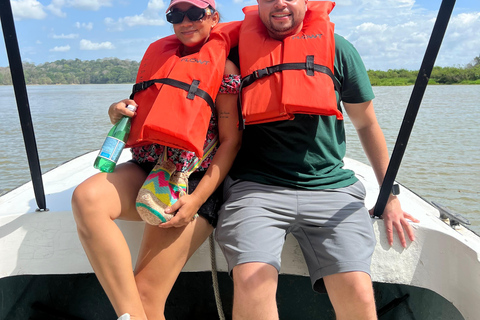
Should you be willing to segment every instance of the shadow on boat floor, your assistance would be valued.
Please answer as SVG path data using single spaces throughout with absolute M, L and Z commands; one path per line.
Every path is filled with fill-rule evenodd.
M 0 279 L 0 297 L 1 303 L 0 320 L 103 320 L 116 319 L 115 313 L 94 274 L 76 274 L 74 275 L 30 275 L 9 277 Z M 428 290 L 408 286 L 374 283 L 378 312 L 380 320 L 439 320 L 443 319 L 454 320 L 464 319 L 453 305 L 437 294 Z M 219 319 L 214 294 L 210 271 L 199 273 L 183 273 L 177 281 L 167 302 L 165 315 L 168 320 L 198 319 L 203 320 Z M 277 296 L 280 320 L 307 320 L 311 319 L 334 320 L 334 313 L 327 295 L 313 292 L 308 278 L 297 276 L 289 276 L 281 275 Z M 227 273 L 219 273 L 218 277 L 223 307 L 226 319 L 231 319 L 233 284 Z

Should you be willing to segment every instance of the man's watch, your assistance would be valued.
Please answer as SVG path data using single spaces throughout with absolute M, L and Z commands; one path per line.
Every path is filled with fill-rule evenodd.
M 400 188 L 399 184 L 393 184 L 391 192 L 391 195 L 395 195 L 396 196 L 400 194 Z

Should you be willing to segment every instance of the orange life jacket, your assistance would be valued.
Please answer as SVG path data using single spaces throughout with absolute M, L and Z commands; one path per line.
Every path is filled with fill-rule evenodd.
M 195 152 L 198 157 L 203 157 L 203 147 L 212 113 L 215 107 L 214 103 L 223 78 L 225 64 L 230 48 L 238 44 L 238 30 L 240 22 L 218 24 L 212 31 L 208 40 L 202 47 L 199 52 L 181 57 L 179 51 L 181 42 L 173 35 L 158 40 L 149 46 L 141 62 L 131 98 L 138 104 L 137 113 L 132 119 L 132 126 L 126 146 L 131 147 L 155 143 L 171 147 Z
M 293 36 L 289 36 L 281 41 L 273 39 L 269 36 L 266 28 L 259 18 L 257 6 L 244 7 L 245 18 L 240 30 L 239 53 L 242 78 L 241 95 L 241 110 L 244 120 L 244 124 L 252 124 L 282 120 L 293 119 L 295 114 L 311 114 L 331 116 L 335 116 L 339 119 L 343 119 L 342 113 L 338 110 L 334 86 L 338 85 L 333 73 L 335 52 L 334 31 L 334 24 L 330 22 L 328 15 L 335 5 L 332 1 L 309 1 L 301 32 Z

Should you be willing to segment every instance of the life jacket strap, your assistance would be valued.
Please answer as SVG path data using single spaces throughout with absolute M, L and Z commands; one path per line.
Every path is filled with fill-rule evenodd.
M 306 74 L 309 76 L 314 76 L 314 56 L 312 55 L 308 55 L 306 59 Z
M 314 76 L 314 71 L 323 73 L 329 76 L 332 80 L 336 91 L 340 93 L 340 84 L 332 72 L 328 67 L 318 64 L 314 64 L 313 60 L 313 56 L 307 56 L 306 63 L 288 63 L 280 64 L 269 67 L 262 69 L 256 70 L 251 74 L 247 76 L 242 79 L 242 89 L 250 85 L 259 79 L 272 74 L 276 72 L 280 72 L 286 70 L 306 70 L 308 76 Z
M 285 63 L 276 65 L 253 71 L 250 75 L 244 77 L 241 82 L 239 89 L 239 98 L 237 102 L 237 106 L 239 121 L 239 130 L 245 129 L 245 120 L 242 114 L 242 90 L 253 83 L 257 80 L 270 75 L 276 72 L 280 72 L 286 70 L 306 70 L 307 76 L 314 76 L 315 71 L 323 73 L 327 75 L 332 79 L 335 89 L 341 97 L 341 86 L 339 82 L 335 77 L 331 70 L 327 67 L 323 65 L 315 64 L 313 55 L 307 55 L 305 63 Z
M 166 78 L 160 79 L 154 79 L 137 83 L 133 85 L 132 94 L 130 95 L 130 99 L 134 99 L 134 95 L 138 92 L 146 89 L 156 83 L 159 83 L 168 85 L 182 89 L 188 92 L 187 99 L 193 100 L 195 96 L 197 96 L 205 100 L 210 107 L 213 113 L 215 110 L 215 105 L 213 100 L 211 96 L 205 91 L 199 88 L 200 80 L 193 80 L 191 84 L 180 81 L 174 79 Z

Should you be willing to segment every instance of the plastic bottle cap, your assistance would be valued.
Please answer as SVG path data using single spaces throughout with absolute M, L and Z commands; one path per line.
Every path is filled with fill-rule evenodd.
M 134 112 L 136 111 L 137 107 L 133 105 L 127 105 L 126 108 L 131 111 Z

